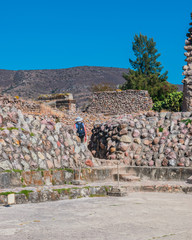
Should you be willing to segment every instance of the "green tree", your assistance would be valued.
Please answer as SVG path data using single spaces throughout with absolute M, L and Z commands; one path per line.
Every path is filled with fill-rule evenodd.
M 168 71 L 162 74 L 161 72 L 163 68 L 157 60 L 160 55 L 156 48 L 156 44 L 153 40 L 153 38 L 146 38 L 148 37 L 141 34 L 139 35 L 135 35 L 133 45 L 133 51 L 136 58 L 135 60 L 129 59 L 130 63 L 134 70 L 130 70 L 128 74 L 123 75 L 126 81 L 121 87 L 123 90 L 128 89 L 148 90 L 149 93 L 153 100 L 153 101 L 162 100 L 170 93 L 177 90 L 175 86 L 167 82 L 167 78 Z

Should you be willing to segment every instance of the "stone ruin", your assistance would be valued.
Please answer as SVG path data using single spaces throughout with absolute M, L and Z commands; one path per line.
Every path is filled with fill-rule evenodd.
M 1 109 L 5 108 L 9 108 L 9 107 L 13 108 L 13 107 L 20 110 L 24 112 L 39 113 L 41 110 L 40 104 L 33 102 L 33 101 L 21 99 L 17 96 L 14 97 L 6 95 L 0 95 L 0 105 Z
M 144 111 L 148 111 L 153 108 L 152 107 L 153 103 L 151 98 L 148 93 L 148 91 L 142 90 L 128 90 L 124 91 L 113 91 L 95 92 L 92 99 L 91 103 L 88 106 L 86 110 L 89 113 L 101 113 L 110 115 L 114 115 L 127 113 L 131 113 Z
M 183 75 L 185 75 L 185 77 L 182 82 L 183 82 L 183 91 L 184 95 L 182 111 L 192 111 L 192 21 L 190 24 L 191 26 L 188 31 L 190 31 L 186 34 L 187 38 L 185 41 L 185 44 L 184 49 L 187 51 L 183 54 L 187 57 L 185 61 L 187 62 L 187 65 L 184 66 L 183 69 L 184 70 Z M 192 17 L 192 12 L 191 14 L 191 19 Z
M 41 116 L 30 114 L 23 114 L 22 111 L 14 106 L 7 106 L 1 105 L 0 112 L 0 172 L 6 170 L 22 170 L 27 171 L 37 169 L 41 169 L 48 170 L 46 169 L 71 168 L 75 168 L 79 166 L 80 163 L 84 167 L 86 160 L 93 160 L 91 154 L 86 147 L 81 145 L 78 141 L 75 130 L 71 127 L 65 125 L 61 122 L 55 122 L 54 119 L 46 116 Z
M 62 111 L 65 110 L 72 112 L 75 112 L 76 110 L 76 102 L 73 98 L 73 95 L 70 93 L 58 93 L 56 94 L 48 94 L 40 95 L 37 100 L 41 103 L 47 104 L 48 105 L 52 107 L 52 108 L 56 108 Z
M 145 113 L 126 115 L 118 118 L 116 117 L 105 123 L 101 124 L 95 124 L 92 133 L 91 142 L 90 140 L 89 148 L 94 157 L 108 160 L 108 164 L 112 160 L 118 159 L 122 164 L 134 166 L 153 166 L 160 167 L 164 166 L 177 167 L 192 167 L 192 112 L 176 112 L 178 113 L 164 112 L 159 113 L 151 112 L 147 112 Z

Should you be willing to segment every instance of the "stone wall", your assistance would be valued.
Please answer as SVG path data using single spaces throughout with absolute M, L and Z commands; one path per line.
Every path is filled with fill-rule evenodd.
M 94 93 L 92 101 L 86 110 L 89 113 L 102 113 L 111 115 L 114 114 L 132 113 L 133 112 L 147 111 L 151 109 L 153 104 L 151 99 L 148 93 L 148 91 L 140 90 L 142 91 L 136 90 L 128 90 L 124 91 L 114 91 L 100 92 L 96 92 Z
M 183 91 L 184 95 L 183 102 L 182 110 L 185 111 L 192 111 L 192 26 L 189 29 L 189 31 L 186 36 L 187 36 L 187 40 L 186 38 L 185 43 L 184 49 L 187 51 L 184 54 L 186 57 L 185 61 L 187 62 L 187 66 L 186 64 L 183 68 L 184 71 L 183 74 L 185 77 L 182 82 L 183 82 Z M 191 19 L 192 17 L 192 12 L 191 14 Z M 190 25 L 192 25 L 192 24 L 191 22 Z
M 39 113 L 41 110 L 40 104 L 36 103 L 32 101 L 29 101 L 21 99 L 17 96 L 15 97 L 3 95 L 0 95 L 0 106 L 1 108 L 8 107 L 14 107 L 21 110 L 25 112 L 32 112 Z
M 42 169 L 65 168 L 73 168 L 78 167 L 80 163 L 84 166 L 87 159 L 93 159 L 89 151 L 85 145 L 78 142 L 74 129 L 61 123 L 62 122 L 55 123 L 53 119 L 46 117 L 30 115 L 23 115 L 21 111 L 15 107 L 1 105 L 0 112 L 0 171 L 13 169 L 24 170 Z
M 54 108 L 59 108 L 57 109 L 64 111 L 62 110 L 67 110 L 71 112 L 75 112 L 76 110 L 76 102 L 73 98 L 73 94 L 69 93 L 58 93 L 56 94 L 50 94 L 40 95 L 37 100 L 40 102 L 38 103 L 43 103 L 48 105 Z
M 89 147 L 93 155 L 98 158 L 112 160 L 119 159 L 121 163 L 134 166 L 158 166 L 156 167 L 165 166 L 183 166 L 187 167 L 192 166 L 192 113 L 188 112 L 179 113 L 161 112 L 163 113 L 147 112 L 148 113 L 127 115 L 112 120 L 100 125 L 95 125 L 92 131 L 92 135 Z

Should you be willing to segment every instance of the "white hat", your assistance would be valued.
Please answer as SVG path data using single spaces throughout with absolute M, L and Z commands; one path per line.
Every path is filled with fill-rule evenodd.
M 79 117 L 78 116 L 75 120 L 75 122 L 79 122 L 83 121 L 83 118 Z

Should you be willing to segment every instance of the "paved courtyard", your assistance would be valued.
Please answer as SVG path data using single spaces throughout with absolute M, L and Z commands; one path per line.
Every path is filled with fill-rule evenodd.
M 0 240 L 55 240 L 88 239 L 99 240 L 103 239 L 118 240 L 152 240 L 156 239 L 171 240 L 192 240 L 192 195 L 183 194 L 157 193 L 130 193 L 127 197 L 119 198 L 110 197 L 90 198 L 86 198 L 34 204 L 16 205 L 7 208 L 2 206 L 0 208 Z

